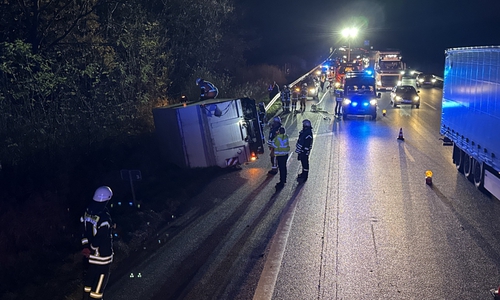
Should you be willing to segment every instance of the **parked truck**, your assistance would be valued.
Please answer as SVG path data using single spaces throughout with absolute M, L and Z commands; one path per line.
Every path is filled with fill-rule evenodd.
M 406 67 L 405 63 L 402 60 L 401 52 L 398 50 L 388 50 L 384 51 L 375 51 L 375 67 L 377 87 L 378 90 L 391 90 L 393 87 L 401 84 L 403 75 L 405 73 Z
M 445 143 L 453 146 L 452 159 L 458 170 L 462 173 L 480 189 L 485 189 L 500 200 L 500 162 L 499 158 L 500 152 L 500 46 L 494 47 L 478 47 L 454 48 L 446 50 L 442 104 L 442 112 L 440 133 L 444 136 Z
M 218 166 L 222 168 L 237 166 L 255 159 L 264 151 L 264 138 L 261 127 L 258 110 L 254 100 L 249 98 L 240 98 L 236 99 L 212 99 L 191 103 L 179 104 L 153 109 L 155 132 L 159 143 L 162 159 L 166 162 L 189 168 Z

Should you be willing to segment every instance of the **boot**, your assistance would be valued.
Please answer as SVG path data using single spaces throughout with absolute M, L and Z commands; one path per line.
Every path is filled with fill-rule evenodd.
M 308 179 L 308 174 L 307 172 L 304 172 L 300 173 L 297 177 L 297 179 L 301 179 L 305 181 Z
M 272 168 L 269 172 L 268 170 L 268 174 L 275 175 L 278 173 L 278 169 Z

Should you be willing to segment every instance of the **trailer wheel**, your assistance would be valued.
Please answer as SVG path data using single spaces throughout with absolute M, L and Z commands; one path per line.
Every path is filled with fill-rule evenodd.
M 463 154 L 464 154 L 462 150 L 454 145 L 453 154 L 453 159 L 457 170 L 461 173 L 463 173 Z
M 465 177 L 469 179 L 471 182 L 473 179 L 473 164 L 472 160 L 473 160 L 467 153 L 463 153 L 462 156 L 463 166 L 463 170 Z
M 475 186 L 479 189 L 482 190 L 484 189 L 484 170 L 483 163 L 476 161 L 478 160 L 473 159 L 473 178 Z

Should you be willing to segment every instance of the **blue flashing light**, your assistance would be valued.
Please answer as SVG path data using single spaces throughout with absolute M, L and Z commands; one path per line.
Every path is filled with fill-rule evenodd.
M 117 206 L 121 206 L 122 203 L 120 202 L 116 203 L 119 205 Z
M 359 104 L 357 102 L 353 102 L 351 103 L 353 107 L 355 107 Z
M 133 206 L 133 202 L 129 202 L 129 206 Z
M 363 106 L 365 106 L 365 107 L 369 105 L 369 103 L 367 102 L 363 102 Z
M 365 73 L 368 75 L 373 75 L 373 71 L 371 70 L 365 70 Z

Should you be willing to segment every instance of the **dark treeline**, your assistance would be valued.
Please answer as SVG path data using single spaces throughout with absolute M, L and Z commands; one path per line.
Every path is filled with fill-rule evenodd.
M 244 55 L 256 41 L 241 35 L 249 30 L 238 26 L 239 11 L 232 0 L 200 0 L 138 1 L 80 0 L 76 1 L 48 0 L 0 0 L 0 229 L 0 299 L 61 299 L 64 293 L 55 289 L 62 286 L 61 282 L 46 283 L 56 273 L 67 274 L 76 264 L 67 262 L 78 249 L 78 217 L 97 186 L 110 183 L 111 174 L 119 173 L 120 168 L 142 168 L 145 163 L 137 158 L 139 151 L 152 151 L 154 144 L 149 138 L 153 131 L 152 108 L 177 102 L 183 94 L 194 100 L 200 95 L 194 79 L 202 77 L 215 83 L 220 91 L 220 97 L 248 96 L 261 100 L 266 94 L 267 84 L 273 80 L 285 84 L 284 74 L 275 66 L 246 66 Z M 177 200 L 165 204 L 171 212 Z M 142 152 L 142 156 L 151 159 L 148 152 Z M 50 294 L 40 294 L 40 290 L 50 291 Z M 121 197 L 118 188 L 115 197 Z M 79 262 L 80 256 L 72 259 Z

